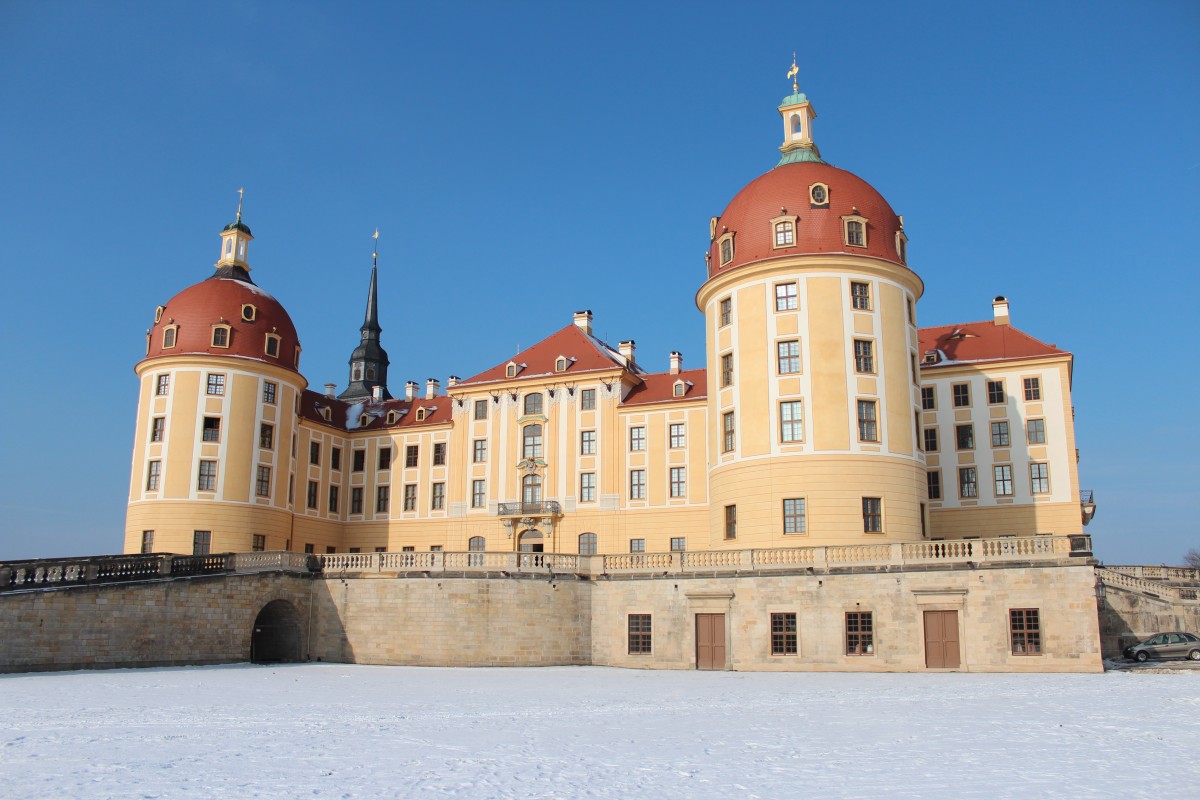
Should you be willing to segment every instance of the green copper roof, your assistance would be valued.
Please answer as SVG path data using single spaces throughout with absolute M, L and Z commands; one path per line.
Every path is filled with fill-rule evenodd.
M 784 154 L 776 166 L 780 166 L 790 163 L 806 162 L 825 163 L 821 157 L 812 149 L 804 147 L 799 147 Z
M 804 103 L 808 101 L 805 93 L 801 92 L 796 92 L 784 98 L 780 106 L 786 106 Z

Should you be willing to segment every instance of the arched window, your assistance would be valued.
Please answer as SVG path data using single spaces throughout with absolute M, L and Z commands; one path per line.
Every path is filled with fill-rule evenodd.
M 595 533 L 583 533 L 579 535 L 579 542 L 578 551 L 580 555 L 594 555 L 597 551 L 597 537 Z
M 526 395 L 524 399 L 524 414 L 528 415 L 543 414 L 543 396 L 539 393 L 532 393 Z
M 799 136 L 802 132 L 802 120 L 801 116 L 797 114 L 793 114 L 791 117 L 791 129 L 794 137 Z
M 229 325 L 213 325 L 211 342 L 213 347 L 222 348 L 228 348 L 230 344 L 230 339 L 231 329 Z
M 563 356 L 559 356 L 556 360 L 555 365 L 555 372 L 562 372 L 566 370 L 568 363 L 567 359 Z
M 532 424 L 524 427 L 522 432 L 523 446 L 523 458 L 528 459 L 542 458 L 542 426 L 539 424 Z
M 357 363 L 353 367 L 353 380 L 358 381 L 362 380 L 362 365 Z
M 540 504 L 542 487 L 540 475 L 531 474 L 525 476 L 522 480 L 522 504 Z
M 177 327 L 173 326 L 163 328 L 163 349 L 169 349 L 174 347 L 176 343 L 177 331 Z
M 519 547 L 519 551 L 525 553 L 539 553 L 544 551 L 543 536 L 541 532 L 534 530 L 527 530 L 521 533 L 518 541 Z
M 480 536 L 474 536 L 469 539 L 468 548 L 470 552 L 483 552 L 485 549 L 486 541 L 484 537 Z

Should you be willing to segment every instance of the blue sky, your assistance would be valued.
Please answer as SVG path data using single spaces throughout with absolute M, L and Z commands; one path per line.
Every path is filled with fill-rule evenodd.
M 1198 392 L 1192 309 L 1200 283 L 1195 238 L 1200 217 L 1200 5 L 1193 2 L 964 4 L 824 3 L 73 3 L 7 1 L 0 8 L 0 231 L 3 235 L 3 460 L 0 464 L 0 558 L 115 552 L 120 549 L 136 403 L 134 373 L 155 306 L 211 273 L 221 227 L 230 221 L 244 185 L 255 280 L 285 303 L 300 332 L 309 384 L 346 383 L 346 359 L 358 339 L 374 229 L 379 226 L 382 336 L 392 358 L 391 384 L 479 372 L 568 323 L 573 309 L 590 308 L 605 339 L 637 339 L 639 361 L 664 370 L 672 348 L 700 367 L 704 325 L 692 299 L 703 278 L 708 222 L 744 184 L 774 165 L 782 132 L 775 107 L 790 88 L 784 76 L 796 49 L 802 85 L 819 113 L 814 130 L 824 158 L 871 181 L 906 219 L 911 264 L 927 283 L 918 316 L 925 326 L 988 318 L 993 295 L 1009 296 L 1015 325 L 1076 354 L 1074 393 L 1082 486 L 1096 490 L 1100 512 L 1090 527 L 1098 556 L 1111 563 L 1174 563 L 1200 540 L 1196 513 L 1199 439 L 1189 409 Z

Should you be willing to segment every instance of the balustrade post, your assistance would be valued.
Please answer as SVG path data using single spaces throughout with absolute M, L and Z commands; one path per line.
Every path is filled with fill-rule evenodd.
M 740 567 L 748 570 L 753 569 L 753 551 L 750 549 L 744 549 L 740 552 L 739 565 Z
M 160 576 L 169 577 L 171 573 L 172 556 L 168 555 L 164 555 L 159 558 L 158 572 Z M 88 571 L 88 579 L 91 579 L 95 576 L 91 574 L 92 566 L 89 564 Z
M 86 564 L 85 575 L 85 580 L 90 581 L 94 581 L 98 579 L 99 575 L 99 567 L 95 562 Z M 168 566 L 168 575 L 169 573 L 169 564 Z
M 13 583 L 13 569 L 6 567 L 0 567 L 0 590 L 8 588 Z
M 903 565 L 904 561 L 903 556 L 902 543 L 889 543 L 889 564 L 899 566 Z
M 828 570 L 827 548 L 824 546 L 813 547 L 813 565 L 815 570 Z

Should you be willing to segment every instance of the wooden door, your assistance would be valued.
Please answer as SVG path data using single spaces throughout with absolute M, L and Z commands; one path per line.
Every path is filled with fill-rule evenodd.
M 725 623 L 725 614 L 696 614 L 696 651 L 697 669 L 704 670 L 722 670 L 726 668 Z
M 927 668 L 958 668 L 960 663 L 957 611 L 924 611 L 924 629 L 926 664 Z

